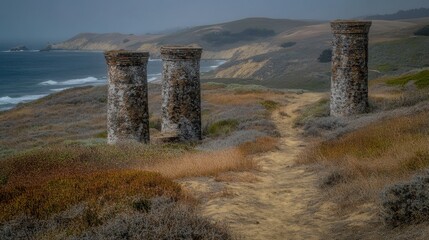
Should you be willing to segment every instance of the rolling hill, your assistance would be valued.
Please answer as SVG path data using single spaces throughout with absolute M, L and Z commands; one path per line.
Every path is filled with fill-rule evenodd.
M 366 19 L 373 20 L 398 20 L 407 19 L 420 18 L 429 17 L 429 9 L 427 8 L 420 8 L 418 9 L 402 10 L 392 14 L 376 15 L 366 17 Z
M 160 35 L 146 35 L 140 36 L 115 33 L 104 34 L 82 33 L 64 42 L 53 45 L 53 49 L 84 50 L 104 50 L 121 49 L 149 51 L 153 58 L 159 57 L 159 48 L 163 45 L 189 45 L 204 47 L 203 59 L 228 59 L 229 61 L 214 71 L 204 75 L 204 81 L 252 83 L 262 84 L 270 87 L 316 89 L 322 90 L 329 88 L 330 70 L 330 63 L 319 63 L 318 57 L 325 50 L 330 48 L 332 36 L 328 22 L 259 18 L 249 18 L 236 21 L 190 28 L 170 34 Z M 370 61 L 371 77 L 378 77 L 385 74 L 396 74 L 408 71 L 415 68 L 429 66 L 429 37 L 421 36 L 414 36 L 414 32 L 429 24 L 429 18 L 419 18 L 399 21 L 374 20 L 370 35 Z

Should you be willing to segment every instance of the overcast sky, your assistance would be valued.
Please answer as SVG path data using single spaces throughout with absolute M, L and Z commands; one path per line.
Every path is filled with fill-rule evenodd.
M 140 34 L 174 28 L 216 23 L 250 17 L 262 17 L 300 19 L 321 19 L 325 20 L 395 12 L 402 9 L 408 9 L 424 7 L 429 7 L 429 0 L 0 0 L 0 41 L 21 40 L 55 41 L 64 40 L 80 32 L 116 32 Z

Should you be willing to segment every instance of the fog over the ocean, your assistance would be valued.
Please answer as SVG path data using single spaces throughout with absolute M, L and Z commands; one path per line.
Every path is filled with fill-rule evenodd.
M 64 40 L 80 32 L 115 32 L 141 34 L 177 28 L 228 21 L 249 17 L 261 17 L 303 19 L 322 19 L 326 20 L 340 18 L 349 18 L 367 15 L 393 13 L 399 10 L 425 7 L 429 7 L 429 0 L 290 0 L 139 0 L 12 0 L 0 0 L 0 44 L 19 41 L 23 42 L 34 41 L 43 42 Z

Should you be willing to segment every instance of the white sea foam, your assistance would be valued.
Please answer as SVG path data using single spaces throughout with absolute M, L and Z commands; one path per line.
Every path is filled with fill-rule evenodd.
M 160 76 L 163 74 L 161 73 L 157 73 L 155 74 L 148 74 L 148 77 L 155 76 Z
M 45 94 L 41 94 L 39 95 L 29 95 L 18 97 L 13 98 L 8 96 L 2 97 L 0 97 L 0 105 L 15 104 L 21 103 L 24 102 L 32 101 L 43 97 L 47 95 Z
M 162 73 L 159 73 L 155 74 L 148 74 L 148 82 L 150 82 L 160 79 L 160 78 L 162 75 Z
M 15 53 L 30 52 L 40 52 L 40 50 L 20 50 L 16 51 L 4 50 L 6 51 L 2 51 L 0 52 L 7 53 Z
M 77 79 L 73 79 L 60 82 L 52 80 L 45 81 L 40 83 L 40 85 L 80 85 L 91 83 L 104 83 L 106 79 L 107 78 L 98 79 L 94 77 L 86 77 L 88 78 Z
M 78 85 L 82 84 L 98 82 L 100 80 L 94 77 L 86 77 L 88 78 L 76 79 L 69 80 L 59 83 L 62 85 Z
M 64 88 L 60 88 L 50 89 L 50 91 L 57 92 L 64 91 L 62 90 L 70 89 L 70 87 L 66 87 Z
M 214 63 L 215 61 L 215 65 L 209 66 L 209 69 L 215 69 L 227 62 L 226 60 L 215 60 Z
M 228 61 L 225 60 L 217 60 L 215 61 L 217 65 L 216 64 L 217 67 L 221 65 L 222 65 Z
M 41 81 L 40 85 L 56 85 L 59 83 L 57 81 L 49 80 L 48 81 L 42 82 Z
M 162 59 L 149 59 L 150 62 L 158 62 L 162 61 Z

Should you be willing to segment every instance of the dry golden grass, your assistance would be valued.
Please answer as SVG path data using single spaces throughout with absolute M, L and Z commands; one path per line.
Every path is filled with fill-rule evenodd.
M 222 172 L 252 170 L 258 167 L 250 155 L 271 150 L 276 147 L 276 139 L 265 137 L 253 142 L 246 143 L 235 148 L 210 152 L 204 152 L 190 151 L 187 145 L 148 146 L 144 145 L 109 146 L 105 145 L 89 146 L 75 145 L 60 145 L 28 151 L 10 157 L 0 162 L 0 221 L 7 220 L 19 214 L 45 218 L 55 213 L 65 210 L 69 207 L 82 202 L 97 204 L 101 201 L 116 202 L 138 195 L 143 195 L 148 198 L 160 195 L 165 195 L 176 198 L 185 198 L 179 187 L 174 184 L 168 179 L 198 176 L 216 176 Z
M 167 196 L 176 199 L 181 198 L 181 189 L 178 184 L 158 174 L 149 172 L 126 170 L 128 171 L 119 171 L 99 172 L 87 174 L 77 174 L 60 177 L 54 177 L 40 184 L 25 185 L 9 184 L 0 188 L 0 221 L 8 220 L 17 215 L 22 214 L 39 218 L 47 218 L 51 215 L 65 210 L 72 206 L 82 202 L 99 207 L 105 204 L 117 202 L 126 202 L 131 197 L 137 196 L 148 199 L 157 196 Z
M 253 142 L 248 142 L 241 145 L 236 148 L 229 149 L 210 152 L 201 152 L 187 153 L 180 157 L 164 161 L 149 167 L 143 167 L 141 168 L 150 171 L 158 172 L 165 176 L 172 178 L 178 178 L 200 176 L 216 176 L 221 173 L 231 171 L 244 171 L 257 169 L 257 164 L 251 157 L 251 155 L 260 153 L 270 151 L 276 148 L 278 141 L 277 139 L 270 137 L 262 137 Z
M 211 152 L 192 153 L 188 153 L 181 157 L 173 159 L 160 163 L 148 168 L 143 168 L 151 171 L 158 172 L 165 176 L 172 178 L 177 178 L 199 176 L 213 176 L 226 171 L 237 171 L 254 169 L 256 165 L 251 159 L 246 157 L 239 149 L 229 149 L 227 150 L 223 150 Z
M 219 182 L 239 182 L 254 183 L 258 181 L 259 181 L 258 177 L 254 174 L 250 172 L 246 172 L 234 173 L 229 172 L 225 173 L 222 173 L 215 177 L 215 180 Z
M 255 140 L 257 141 L 252 142 L 248 142 L 243 144 L 239 146 L 240 151 L 244 153 L 246 155 L 251 155 L 271 151 L 277 148 L 278 140 L 278 139 L 270 137 L 262 137 Z
M 222 105 L 242 105 L 254 103 L 258 103 L 265 100 L 275 100 L 275 98 L 282 95 L 271 92 L 243 93 L 240 94 L 232 92 L 223 92 L 219 93 L 203 94 L 203 99 L 209 103 L 213 104 Z
M 204 152 L 194 150 L 194 146 L 185 144 L 145 145 L 136 144 L 113 146 L 106 145 L 105 116 L 105 87 L 72 89 L 17 108 L 11 111 L 0 114 L 0 223 L 5 223 L 9 220 L 24 215 L 38 219 L 50 219 L 79 205 L 88 205 L 89 220 L 94 222 L 87 226 L 83 223 L 70 224 L 86 230 L 97 224 L 99 213 L 109 208 L 117 208 L 114 214 L 127 211 L 135 198 L 149 199 L 155 196 L 166 196 L 192 203 L 193 198 L 170 179 L 198 176 L 211 176 L 216 177 L 226 172 L 237 171 L 250 171 L 256 169 L 257 165 L 250 155 L 274 149 L 277 143 L 276 139 L 268 137 L 262 138 L 253 143 L 248 143 L 227 149 Z M 227 119 L 229 115 L 245 119 L 266 119 L 261 102 L 268 100 L 274 101 L 285 100 L 284 95 L 265 92 L 242 92 L 238 93 L 234 90 L 224 90 L 216 86 L 202 94 L 221 105 L 211 106 L 206 110 L 209 114 L 219 113 L 220 120 Z M 159 93 L 160 89 L 156 88 L 152 91 L 151 109 L 160 109 Z M 159 129 L 159 112 L 151 112 L 151 130 Z M 250 177 L 243 176 L 242 180 L 254 181 Z M 219 101 L 222 97 L 227 96 L 225 101 Z M 91 211 L 97 211 L 92 218 Z
M 331 173 L 324 181 L 328 195 L 346 208 L 367 201 L 377 203 L 381 189 L 392 183 L 408 178 L 429 166 L 429 113 L 421 113 L 411 116 L 403 116 L 378 122 L 334 140 L 320 143 L 309 150 L 300 158 L 299 163 L 321 163 L 332 169 Z
M 201 85 L 201 89 L 204 91 L 211 90 L 223 89 L 227 87 L 227 85 L 222 83 L 210 82 L 206 83 L 205 83 Z

